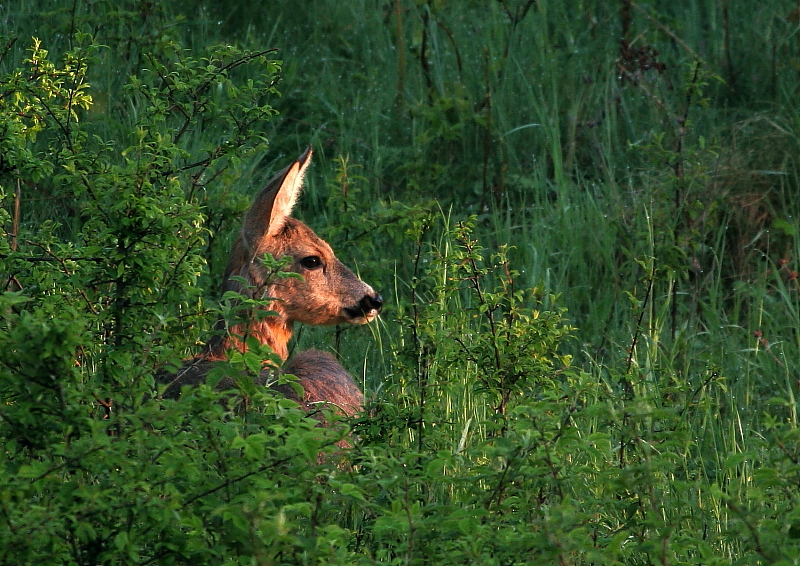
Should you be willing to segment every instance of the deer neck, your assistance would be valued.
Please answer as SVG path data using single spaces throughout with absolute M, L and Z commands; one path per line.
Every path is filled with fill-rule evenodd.
M 288 357 L 288 344 L 293 332 L 292 324 L 273 303 L 272 309 L 278 311 L 278 316 L 267 316 L 260 320 L 252 320 L 246 323 L 238 324 L 231 327 L 230 331 L 220 336 L 215 336 L 208 344 L 205 357 L 210 360 L 226 360 L 226 352 L 233 349 L 237 350 L 243 353 L 248 350 L 245 340 L 252 335 L 261 344 L 268 345 L 284 362 Z

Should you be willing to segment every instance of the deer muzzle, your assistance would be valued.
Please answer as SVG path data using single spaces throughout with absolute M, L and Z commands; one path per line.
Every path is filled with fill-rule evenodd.
M 344 309 L 350 319 L 350 322 L 356 324 L 364 324 L 370 322 L 379 315 L 383 305 L 383 299 L 379 293 L 374 295 L 366 295 L 361 299 L 357 305 Z

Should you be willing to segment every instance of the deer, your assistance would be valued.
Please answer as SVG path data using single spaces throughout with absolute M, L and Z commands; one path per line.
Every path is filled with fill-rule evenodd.
M 313 152 L 310 146 L 293 162 L 274 176 L 257 195 L 244 215 L 241 228 L 230 252 L 221 287 L 222 292 L 233 291 L 247 298 L 268 297 L 271 316 L 254 317 L 244 322 L 234 323 L 225 333 L 225 320 L 217 323 L 218 333 L 209 340 L 201 354 L 184 364 L 177 374 L 158 380 L 169 383 L 162 397 L 178 397 L 181 387 L 203 382 L 213 362 L 226 359 L 230 350 L 247 351 L 245 336 L 255 337 L 260 344 L 268 345 L 284 363 L 281 372 L 296 376 L 305 393 L 301 399 L 289 385 L 273 385 L 273 389 L 296 401 L 309 413 L 317 413 L 320 405 L 331 406 L 350 417 L 362 411 L 364 397 L 353 378 L 330 353 L 312 349 L 289 356 L 288 344 L 296 323 L 315 325 L 366 324 L 378 317 L 384 300 L 373 288 L 361 280 L 336 257 L 330 245 L 314 233 L 306 224 L 290 216 L 301 192 Z M 300 278 L 270 278 L 260 260 L 267 252 L 276 258 L 287 258 L 289 271 L 299 274 Z M 275 382 L 274 371 L 266 369 L 259 376 L 260 385 Z M 220 387 L 233 387 L 231 380 L 222 380 Z

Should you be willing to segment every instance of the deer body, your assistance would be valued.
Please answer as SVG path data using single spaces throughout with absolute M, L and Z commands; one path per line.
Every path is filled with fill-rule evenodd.
M 225 359 L 229 349 L 247 350 L 242 336 L 253 336 L 262 344 L 266 344 L 286 362 L 294 323 L 332 325 L 344 323 L 364 324 L 378 316 L 382 306 L 382 298 L 336 258 L 330 246 L 303 223 L 290 216 L 302 188 L 303 179 L 311 157 L 310 147 L 297 160 L 280 172 L 261 190 L 244 216 L 243 225 L 229 257 L 222 286 L 223 291 L 235 291 L 243 296 L 273 298 L 268 308 L 278 314 L 234 325 L 225 333 L 215 336 L 209 342 L 204 353 L 185 365 L 167 389 L 164 396 L 175 396 L 183 385 L 202 382 L 212 362 Z M 347 371 L 329 354 L 314 349 L 295 355 L 284 367 L 284 372 L 296 375 L 305 391 L 305 399 L 297 399 L 291 388 L 278 388 L 285 394 L 298 400 L 307 410 L 322 402 L 334 403 L 350 416 L 359 411 L 363 404 L 363 396 Z M 260 261 L 266 252 L 277 258 L 290 257 L 289 270 L 300 274 L 303 278 L 270 279 Z M 232 278 L 237 275 L 247 281 L 246 285 Z M 264 383 L 272 376 L 262 375 Z

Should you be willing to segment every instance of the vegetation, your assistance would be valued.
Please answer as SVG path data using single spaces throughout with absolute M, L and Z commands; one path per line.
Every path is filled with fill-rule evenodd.
M 0 5 L 0 276 L 0 562 L 11 564 L 620 564 L 800 564 L 800 434 L 796 409 L 800 370 L 800 233 L 800 6 L 790 0 L 677 2 L 505 0 L 331 0 L 218 3 L 212 1 L 20 2 Z M 161 399 L 153 374 L 196 353 L 220 315 L 234 316 L 215 290 L 237 221 L 255 190 L 311 143 L 316 157 L 299 214 L 368 282 L 382 290 L 387 306 L 379 323 L 359 328 L 302 329 L 294 346 L 332 349 L 361 382 L 371 406 L 351 423 L 354 447 L 341 451 L 339 427 L 319 428 L 294 403 L 243 381 L 236 396 L 202 385 L 175 401 Z M 258 369 L 240 356 L 218 370 Z

